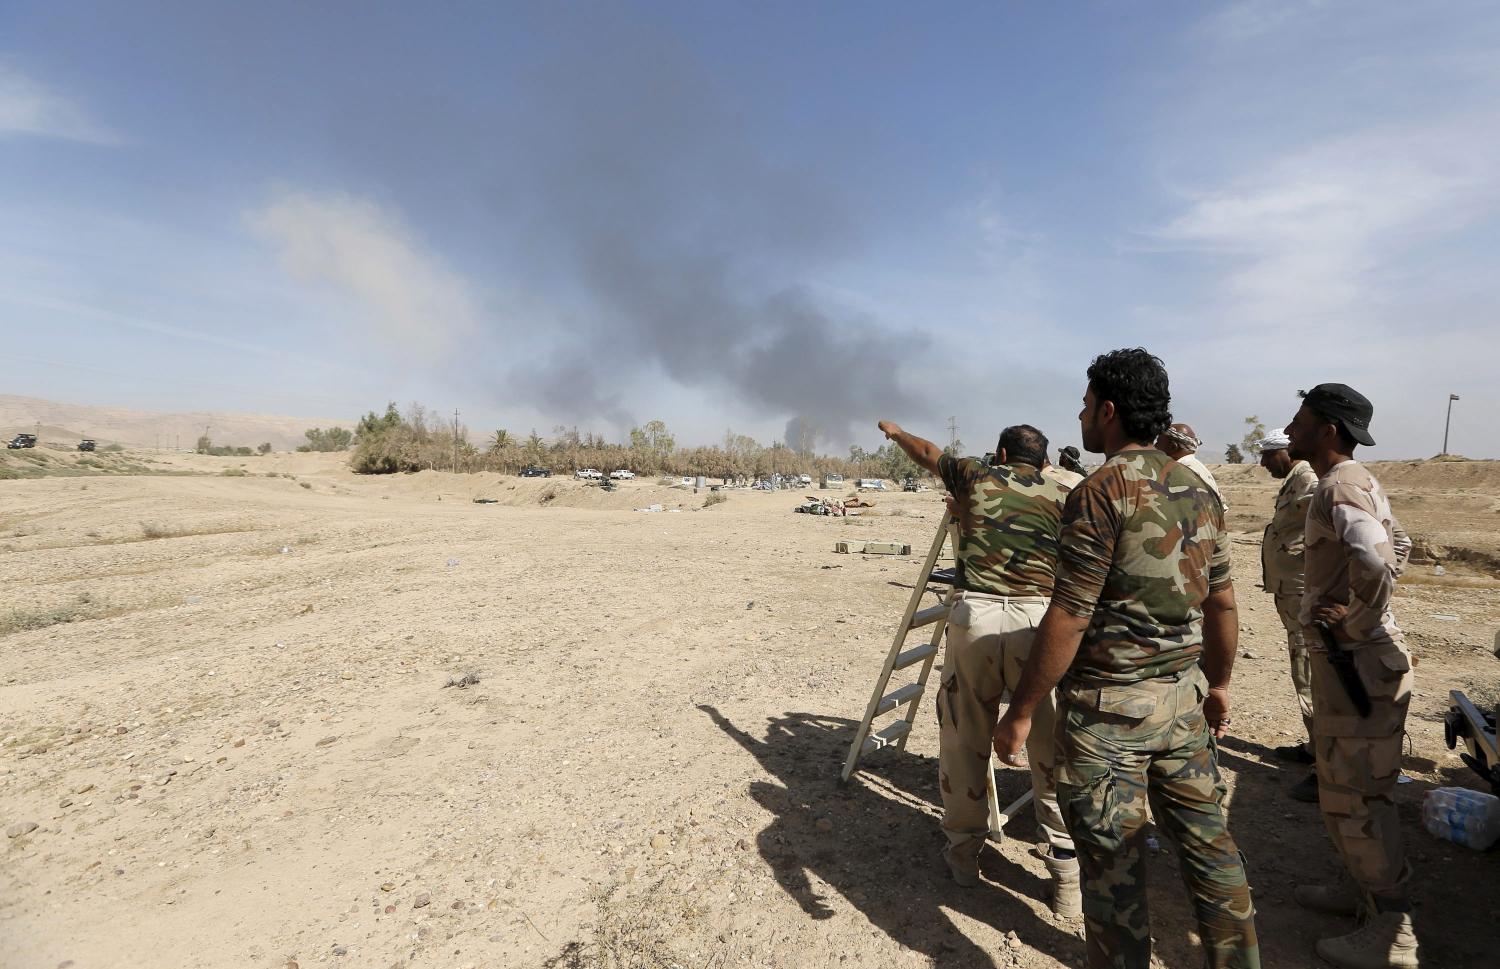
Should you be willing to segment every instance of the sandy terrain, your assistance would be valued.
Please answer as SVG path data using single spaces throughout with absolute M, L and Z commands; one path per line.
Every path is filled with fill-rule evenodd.
M 7 441 L 16 433 L 40 431 L 42 441 L 72 446 L 82 437 L 92 437 L 102 445 L 116 442 L 145 449 L 192 448 L 206 426 L 215 444 L 252 447 L 266 441 L 279 450 L 289 450 L 306 443 L 305 430 L 315 427 L 355 427 L 349 419 L 322 420 L 282 416 L 199 411 L 189 412 L 155 412 L 108 406 L 84 405 L 27 397 L 0 394 L 0 434 Z
M 689 492 L 636 481 L 612 496 L 574 482 L 433 474 L 358 480 L 329 455 L 278 455 L 254 459 L 170 458 L 147 474 L 0 481 L 0 572 L 10 613 L 0 611 L 0 827 L 39 825 L 0 844 L 0 964 L 6 969 L 165 967 L 404 966 L 1079 966 L 1078 929 L 1047 915 L 1028 811 L 985 858 L 986 885 L 965 892 L 937 867 L 936 731 L 927 698 L 908 752 L 883 752 L 845 789 L 834 779 L 917 568 L 912 560 L 834 554 L 840 537 L 928 543 L 941 509 L 936 493 L 881 497 L 878 515 L 840 521 L 790 514 L 797 495 L 738 493 L 711 509 Z M 1399 591 L 1398 616 L 1420 661 L 1402 803 L 1428 966 L 1491 965 L 1500 946 L 1500 857 L 1433 840 L 1417 823 L 1422 793 L 1435 784 L 1476 783 L 1440 739 L 1449 688 L 1494 699 L 1500 664 L 1491 654 L 1500 622 L 1500 467 L 1477 464 L 1379 468 L 1410 531 L 1469 555 L 1440 578 L 1417 566 Z M 1270 600 L 1256 589 L 1259 535 L 1275 488 L 1262 471 L 1221 471 L 1231 501 L 1246 656 L 1235 669 L 1236 734 L 1223 743 L 1234 831 L 1249 858 L 1267 967 L 1313 966 L 1312 941 L 1345 925 L 1296 908 L 1290 889 L 1336 870 L 1316 809 L 1283 796 L 1300 775 L 1268 756 L 1298 731 L 1282 639 Z M 1199 966 L 1170 849 L 1149 859 L 1158 949 L 1164 966 Z M 1013 796 L 1026 780 L 1009 771 L 1000 783 Z M 682 514 L 632 512 L 655 501 Z M 469 672 L 477 685 L 443 686 Z

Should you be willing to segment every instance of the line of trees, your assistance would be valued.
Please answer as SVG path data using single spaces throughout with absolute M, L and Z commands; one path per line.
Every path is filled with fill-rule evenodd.
M 729 480 L 753 480 L 778 475 L 842 473 L 846 478 L 878 477 L 896 480 L 923 474 L 896 445 L 888 443 L 873 451 L 851 446 L 847 458 L 814 454 L 810 437 L 803 435 L 795 448 L 780 440 L 765 446 L 749 436 L 728 431 L 719 445 L 680 448 L 663 421 L 653 420 L 630 430 L 628 443 L 610 443 L 602 435 L 558 425 L 546 439 L 533 429 L 524 438 L 498 428 L 477 447 L 470 442 L 468 427 L 443 421 L 436 413 L 417 403 L 402 411 L 392 402 L 383 413 L 369 412 L 359 422 L 352 436 L 351 467 L 358 473 L 382 474 L 432 469 L 465 472 L 490 471 L 515 474 L 529 465 L 568 475 L 579 468 L 594 468 L 607 472 L 624 467 L 641 475 L 702 475 Z

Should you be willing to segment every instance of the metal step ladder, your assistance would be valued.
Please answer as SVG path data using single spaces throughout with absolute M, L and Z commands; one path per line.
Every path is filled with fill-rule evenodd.
M 941 523 L 933 539 L 877 680 L 871 697 L 840 774 L 840 783 L 848 783 L 863 756 L 886 747 L 904 750 L 930 676 L 957 592 L 956 570 L 937 570 L 936 565 L 950 542 L 956 563 L 959 538 L 957 520 L 948 515 Z M 1000 841 L 1004 825 L 1033 798 L 1031 789 L 1003 810 L 999 809 L 994 777 L 995 760 L 992 754 L 988 780 L 990 837 Z M 915 680 L 888 692 L 893 673 L 919 666 Z M 937 605 L 921 608 L 926 593 L 931 585 L 948 585 Z M 911 647 L 906 640 L 913 631 L 931 626 L 927 641 Z M 875 719 L 899 711 L 898 717 L 879 730 L 873 730 Z

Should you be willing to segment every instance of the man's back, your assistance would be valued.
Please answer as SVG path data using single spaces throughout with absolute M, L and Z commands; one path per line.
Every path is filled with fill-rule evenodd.
M 1052 592 L 1066 488 L 1056 481 L 1043 476 L 1035 466 L 1019 463 L 991 467 L 974 458 L 956 459 L 946 455 L 939 462 L 940 477 L 957 502 L 960 531 L 959 557 L 965 589 L 1002 596 L 1021 597 L 1049 596 Z
M 1157 450 L 1120 451 L 1068 496 L 1054 603 L 1077 617 L 1093 617 L 1068 675 L 1076 681 L 1133 682 L 1176 674 L 1194 664 L 1202 650 L 1202 605 L 1209 592 L 1229 585 L 1229 548 L 1224 533 L 1222 505 L 1195 474 Z

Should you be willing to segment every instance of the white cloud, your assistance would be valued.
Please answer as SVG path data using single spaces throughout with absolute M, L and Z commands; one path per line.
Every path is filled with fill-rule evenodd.
M 40 83 L 0 63 L 0 136 L 30 136 L 108 145 L 119 143 L 118 136 L 90 117 L 82 107 Z
M 376 334 L 400 348 L 401 352 L 430 360 L 449 348 L 458 337 L 476 330 L 477 314 L 474 298 L 465 282 L 422 246 L 398 221 L 371 202 L 341 194 L 329 195 L 287 194 L 247 216 L 248 223 L 262 238 L 278 246 L 284 267 L 297 280 L 329 287 L 356 302 Z
M 1238 316 L 1297 325 L 1326 323 L 1382 302 L 1391 294 L 1385 282 L 1411 250 L 1500 212 L 1500 170 L 1490 164 L 1500 146 L 1500 115 L 1466 115 L 1428 124 L 1383 127 L 1330 139 L 1321 144 L 1291 151 L 1251 172 L 1232 176 L 1222 186 L 1188 193 L 1188 207 L 1153 234 L 1163 244 L 1223 255 L 1228 267 L 1220 278 L 1220 295 Z

